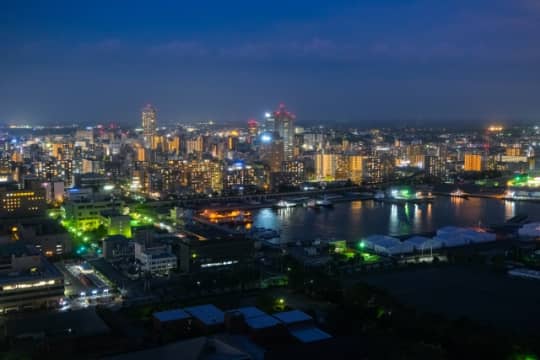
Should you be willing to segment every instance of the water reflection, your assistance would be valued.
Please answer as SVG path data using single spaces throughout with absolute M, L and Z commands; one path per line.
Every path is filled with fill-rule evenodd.
M 505 218 L 508 219 L 509 219 L 515 216 L 515 210 L 516 202 L 512 201 L 505 201 Z
M 518 213 L 528 214 L 531 221 L 540 220 L 540 204 L 507 202 L 488 199 L 471 198 L 468 200 L 442 197 L 435 199 L 434 203 L 400 205 L 384 203 L 373 201 L 336 203 L 333 209 L 324 209 L 316 210 L 299 207 L 279 210 L 263 209 L 253 211 L 254 226 L 280 230 L 282 242 L 295 242 L 299 240 L 320 238 L 324 240 L 333 238 L 352 241 L 359 238 L 375 234 L 396 235 L 426 233 L 434 232 L 440 227 L 449 225 L 460 226 L 469 226 L 479 224 L 494 224 L 501 223 Z
M 450 197 L 451 202 L 452 204 L 457 206 L 462 205 L 465 201 L 465 199 L 461 197 L 457 197 L 453 196 L 454 197 Z
M 422 219 L 423 215 L 422 207 L 417 204 L 415 204 L 414 207 L 413 224 L 413 228 L 415 232 L 420 232 Z
M 390 218 L 389 216 L 390 221 L 389 226 L 389 232 L 395 234 L 399 232 L 399 223 L 398 210 L 398 206 L 395 204 L 391 204 L 390 213 Z
M 278 223 L 276 217 L 276 215 L 271 208 L 264 208 L 259 210 L 253 215 L 255 215 L 254 220 L 254 225 L 258 227 L 270 228 L 274 229 L 278 227 Z
M 290 217 L 290 216 L 295 209 L 293 207 L 289 207 L 287 208 L 280 208 L 276 210 L 279 217 L 283 219 Z
M 356 212 L 362 209 L 364 202 L 360 201 L 354 201 L 352 202 L 351 203 L 351 210 Z

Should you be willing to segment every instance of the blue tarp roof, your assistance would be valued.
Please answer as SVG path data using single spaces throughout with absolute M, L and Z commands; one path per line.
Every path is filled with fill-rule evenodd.
M 202 305 L 185 308 L 184 310 L 202 322 L 206 325 L 210 325 L 223 324 L 224 322 L 224 312 L 219 309 L 215 306 L 211 304 Z
M 282 312 L 274 314 L 273 316 L 282 322 L 286 324 L 291 324 L 299 322 L 307 321 L 312 320 L 311 316 L 310 316 L 303 312 L 299 310 L 291 310 L 293 311 Z
M 170 310 L 159 312 L 154 313 L 153 316 L 157 319 L 162 322 L 173 321 L 185 319 L 192 317 L 189 314 L 184 311 L 180 309 L 173 309 L 175 310 Z
M 304 343 L 308 343 L 323 340 L 328 339 L 332 337 L 331 335 L 315 327 L 309 327 L 307 328 L 296 329 L 290 330 L 291 335 L 292 335 L 299 340 Z
M 244 307 L 231 310 L 227 311 L 232 313 L 236 312 L 239 313 L 243 315 L 245 319 L 261 316 L 267 315 L 266 313 L 259 309 L 255 307 L 251 306 L 252 307 Z
M 242 307 L 244 308 L 233 309 L 228 312 L 234 313 L 238 313 L 242 314 L 246 323 L 250 328 L 255 329 L 261 329 L 275 326 L 281 323 L 277 319 L 271 316 L 259 309 L 255 307 Z

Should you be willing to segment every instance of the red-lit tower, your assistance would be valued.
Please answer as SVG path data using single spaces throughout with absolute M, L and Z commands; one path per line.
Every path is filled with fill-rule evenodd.
M 256 137 L 258 133 L 258 122 L 254 119 L 249 119 L 248 122 L 248 134 L 252 137 Z

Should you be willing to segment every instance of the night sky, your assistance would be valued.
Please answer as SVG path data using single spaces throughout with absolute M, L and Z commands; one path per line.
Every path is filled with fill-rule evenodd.
M 11 0 L 0 3 L 0 123 L 58 124 L 63 123 L 95 124 L 113 121 L 136 126 L 140 121 L 139 109 L 150 101 L 159 111 L 159 121 L 166 122 L 211 120 L 240 122 L 252 117 L 259 118 L 282 101 L 296 114 L 299 122 L 348 122 L 360 125 L 376 121 L 424 121 L 436 124 L 451 120 L 540 121 L 540 0 L 479 0 L 425 1 L 385 0 L 363 1 L 334 0 L 168 1 L 53 1 Z

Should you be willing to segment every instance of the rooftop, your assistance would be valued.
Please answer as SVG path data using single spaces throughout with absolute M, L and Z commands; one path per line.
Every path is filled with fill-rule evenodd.
M 14 256 L 18 257 L 27 256 L 33 256 L 38 255 L 38 252 L 32 248 L 18 242 L 11 242 L 13 243 L 8 243 L 0 245 L 0 257 L 9 257 Z
M 237 312 L 235 313 L 239 313 L 243 315 L 245 319 L 262 316 L 267 315 L 266 313 L 255 307 L 251 306 L 249 307 L 244 307 L 231 310 L 230 310 L 226 312 L 232 313 Z
M 275 326 L 281 323 L 277 319 L 267 314 L 259 309 L 255 307 L 244 307 L 240 308 L 228 311 L 228 312 L 233 313 L 239 313 L 243 315 L 246 323 L 250 328 L 255 329 L 261 329 Z
M 308 321 L 312 320 L 312 317 L 303 312 L 299 310 L 292 310 L 290 311 L 282 312 L 274 314 L 272 315 L 276 318 L 282 322 L 288 325 L 300 322 Z
M 188 313 L 202 322 L 206 325 L 216 325 L 224 323 L 224 312 L 219 309 L 210 303 L 206 305 L 202 305 L 185 308 L 184 310 Z
M 7 272 L 0 273 L 0 284 L 9 284 L 15 281 L 18 282 L 33 281 L 41 279 L 63 278 L 62 273 L 51 263 L 44 257 L 42 255 L 34 253 L 32 249 L 22 250 L 26 246 L 19 244 L 8 244 L 0 246 L 1 257 L 10 257 L 12 253 L 19 257 L 24 256 L 39 256 L 39 263 L 33 271 L 31 268 L 17 271 L 15 268 L 12 272 L 7 273 Z
M 64 312 L 42 312 L 22 313 L 14 314 L 7 319 L 7 332 L 14 337 L 29 334 L 45 333 L 50 336 L 86 336 L 105 333 L 109 332 L 109 328 L 96 313 L 94 308 Z
M 199 360 L 205 359 L 210 360 L 228 359 L 233 360 L 246 360 L 251 358 L 247 353 L 218 339 L 214 338 L 200 337 L 171 343 L 163 346 L 150 349 L 124 354 L 105 358 L 112 360 L 145 360 L 153 358 L 156 359 L 166 359 Z
M 315 327 L 305 327 L 307 328 L 294 329 L 290 329 L 291 336 L 292 335 L 303 343 L 308 343 L 328 339 L 332 337 L 331 335 Z
M 269 315 L 263 315 L 258 317 L 246 318 L 245 320 L 247 325 L 252 329 L 261 329 L 273 327 L 279 325 L 280 323 L 277 319 Z
M 155 318 L 162 322 L 173 321 L 185 319 L 187 319 L 191 317 L 191 315 L 180 309 L 173 309 L 175 310 L 171 310 L 159 312 L 154 313 L 153 316 Z

